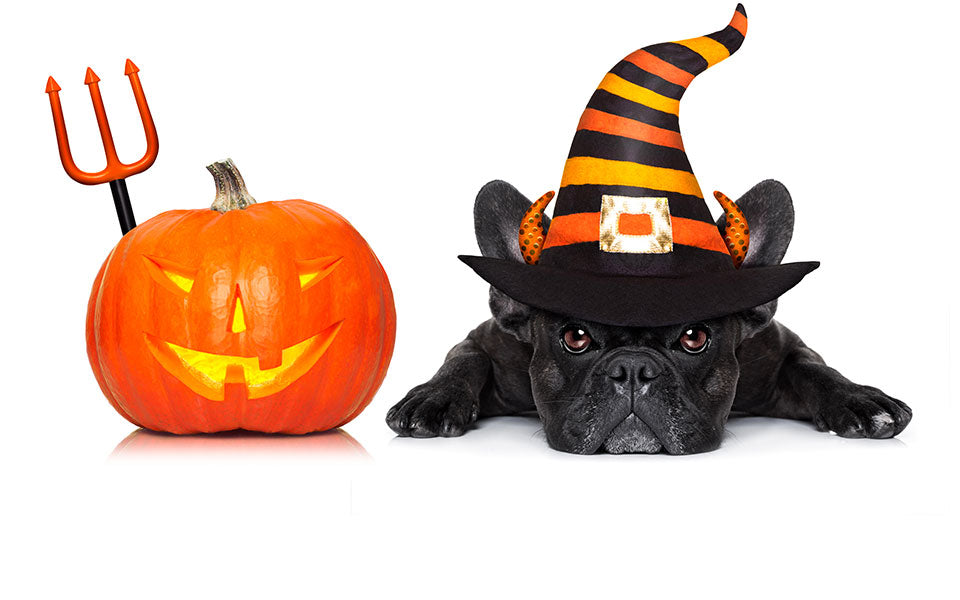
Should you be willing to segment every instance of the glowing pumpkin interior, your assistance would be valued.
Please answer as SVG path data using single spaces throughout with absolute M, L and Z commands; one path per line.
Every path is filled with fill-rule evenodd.
M 207 399 L 217 401 L 261 398 L 277 393 L 302 376 L 319 360 L 340 331 L 342 321 L 338 321 L 317 334 L 281 349 L 279 366 L 263 367 L 261 357 L 211 353 L 179 345 L 145 332 L 144 337 L 150 352 L 165 369 L 192 390 Z M 187 269 L 166 259 L 144 255 L 144 264 L 148 272 L 161 288 L 179 295 L 186 294 L 188 298 L 195 282 L 195 270 Z M 325 278 L 341 263 L 342 257 L 327 257 L 296 261 L 300 289 L 306 290 Z M 247 331 L 240 285 L 236 284 L 229 321 L 231 334 L 241 334 Z M 219 278 L 220 271 L 213 278 Z

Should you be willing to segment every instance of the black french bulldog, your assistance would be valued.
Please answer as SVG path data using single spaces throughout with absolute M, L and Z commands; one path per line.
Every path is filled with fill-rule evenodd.
M 725 424 L 731 412 L 813 421 L 817 429 L 848 437 L 888 438 L 899 434 L 911 420 L 912 409 L 878 389 L 854 384 L 828 365 L 795 334 L 773 319 L 776 301 L 740 313 L 701 322 L 654 328 L 615 327 L 550 313 L 519 303 L 491 286 L 490 305 L 494 318 L 481 324 L 448 353 L 445 363 L 431 380 L 414 388 L 387 413 L 386 422 L 401 437 L 461 436 L 479 417 L 539 413 L 549 446 L 561 451 L 582 454 L 601 452 L 690 454 L 713 450 L 720 446 Z M 745 268 L 780 264 L 792 237 L 795 216 L 790 195 L 781 183 L 766 179 L 737 201 L 753 231 Z M 506 182 L 494 181 L 481 188 L 475 207 L 476 236 L 483 255 L 522 261 L 517 241 L 517 226 L 531 202 Z

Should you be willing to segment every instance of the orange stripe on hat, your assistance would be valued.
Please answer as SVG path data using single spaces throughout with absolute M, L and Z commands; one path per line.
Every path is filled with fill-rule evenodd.
M 578 126 L 578 130 L 587 130 L 625 137 L 659 145 L 684 150 L 680 133 L 660 128 L 627 118 L 588 108 L 584 111 Z
M 599 242 L 600 211 L 592 213 L 580 213 L 558 216 L 553 219 L 543 249 L 587 242 Z M 687 218 L 672 216 L 673 243 L 728 254 L 728 250 L 715 224 Z
M 747 32 L 748 20 L 746 16 L 739 11 L 735 11 L 734 15 L 729 25 L 735 29 L 739 32 L 745 37 Z
M 691 195 L 702 198 L 702 193 L 696 178 L 691 172 L 654 166 L 627 161 L 610 160 L 592 157 L 572 157 L 566 161 L 560 188 L 570 185 L 592 185 L 644 187 L 669 192 Z
M 709 67 L 713 66 L 730 56 L 729 50 L 721 43 L 711 38 L 704 36 L 676 42 L 678 44 L 686 47 L 703 57 L 706 61 Z
M 648 72 L 658 76 L 672 83 L 686 88 L 694 78 L 696 76 L 651 54 L 644 49 L 640 49 L 627 56 L 625 60 Z
M 597 88 L 620 97 L 669 114 L 678 115 L 679 111 L 679 100 L 666 97 L 648 89 L 630 82 L 612 73 L 608 73 Z

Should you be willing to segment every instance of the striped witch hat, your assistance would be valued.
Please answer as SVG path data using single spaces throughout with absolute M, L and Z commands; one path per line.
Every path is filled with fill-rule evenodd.
M 518 301 L 565 315 L 621 326 L 656 326 L 685 323 L 731 314 L 771 301 L 795 285 L 819 263 L 800 263 L 739 269 L 747 248 L 749 229 L 733 203 L 718 192 L 717 196 L 730 220 L 724 235 L 716 226 L 685 153 L 679 129 L 679 101 L 694 77 L 734 53 L 744 41 L 748 23 L 743 5 L 738 5 L 729 25 L 716 33 L 677 42 L 656 44 L 630 54 L 605 75 L 582 115 L 564 170 L 552 220 L 545 236 L 537 228 L 552 194 L 548 194 L 532 205 L 521 226 L 519 242 L 526 264 L 498 258 L 464 256 L 460 258 L 495 287 Z

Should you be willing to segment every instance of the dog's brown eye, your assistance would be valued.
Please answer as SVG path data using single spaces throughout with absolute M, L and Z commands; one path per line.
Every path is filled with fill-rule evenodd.
M 583 329 L 576 326 L 566 328 L 562 335 L 562 342 L 566 351 L 576 354 L 580 354 L 588 349 L 592 341 L 590 335 Z
M 707 346 L 709 339 L 709 335 L 705 328 L 701 326 L 693 326 L 685 330 L 681 336 L 679 341 L 682 348 L 688 353 L 695 354 L 702 352 Z

